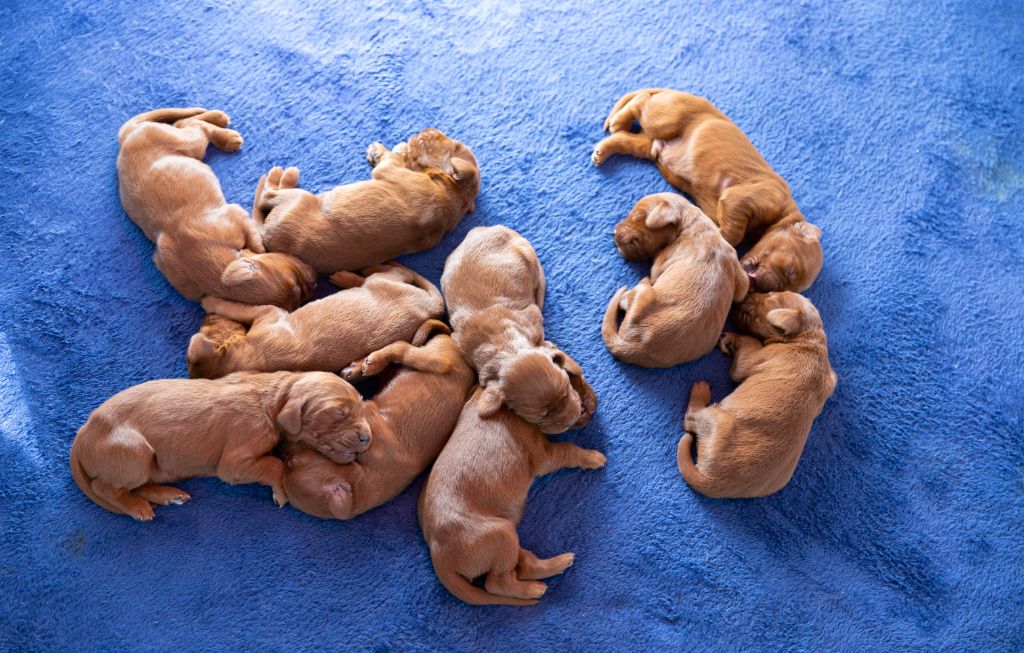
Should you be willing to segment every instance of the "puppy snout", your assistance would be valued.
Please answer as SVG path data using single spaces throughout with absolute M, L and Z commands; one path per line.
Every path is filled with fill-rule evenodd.
M 368 432 L 362 432 L 358 434 L 357 439 L 359 444 L 364 446 L 368 445 L 371 439 L 371 434 Z

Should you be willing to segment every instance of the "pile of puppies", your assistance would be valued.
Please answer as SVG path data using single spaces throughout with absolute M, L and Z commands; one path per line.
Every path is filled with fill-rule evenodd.
M 619 252 L 627 259 L 653 259 L 651 274 L 632 289 L 620 288 L 606 310 L 601 333 L 610 352 L 621 360 L 647 367 L 666 367 L 695 360 L 716 346 L 733 360 L 730 376 L 740 386 L 718 404 L 712 404 L 707 382 L 693 384 L 677 454 L 680 472 L 692 489 L 711 497 L 760 497 L 781 489 L 792 476 L 814 420 L 835 389 L 837 378 L 830 366 L 822 321 L 812 302 L 796 293 L 810 287 L 822 267 L 821 230 L 805 221 L 785 181 L 774 172 L 743 132 L 708 100 L 679 91 L 647 88 L 624 95 L 615 105 L 603 126 L 612 134 L 598 143 L 591 158 L 596 166 L 617 153 L 654 161 L 667 182 L 697 200 L 697 207 L 681 196 L 666 192 L 642 198 L 614 232 Z M 749 335 L 721 333 L 731 304 L 738 302 L 732 320 Z M 756 241 L 741 262 L 733 249 L 746 240 Z

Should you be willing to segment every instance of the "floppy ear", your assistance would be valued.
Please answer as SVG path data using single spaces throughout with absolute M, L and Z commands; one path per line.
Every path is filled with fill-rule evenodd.
M 678 206 L 660 202 L 658 205 L 648 212 L 645 221 L 645 225 L 652 230 L 680 224 L 680 211 Z
M 767 314 L 767 321 L 772 325 L 778 329 L 785 335 L 790 335 L 796 332 L 800 328 L 802 320 L 800 312 L 796 309 L 782 308 L 770 310 Z
M 296 397 L 292 397 L 286 403 L 277 416 L 276 421 L 279 428 L 289 435 L 294 436 L 298 434 L 302 428 L 302 408 L 304 403 L 303 399 Z
M 452 178 L 461 184 L 471 183 L 478 175 L 477 167 L 465 159 L 459 158 L 451 158 L 450 165 L 452 170 L 451 174 Z
M 477 407 L 478 415 L 483 418 L 487 418 L 492 416 L 498 412 L 504 400 L 504 394 L 500 388 L 495 384 L 487 387 L 480 396 Z
M 554 363 L 565 370 L 569 376 L 582 376 L 583 372 L 582 369 L 578 363 L 563 351 L 559 349 L 555 349 L 551 356 Z
M 246 258 L 238 258 L 225 267 L 222 273 L 221 282 L 227 286 L 232 286 L 241 284 L 253 278 L 256 274 L 258 267 L 256 263 Z
M 822 233 L 821 229 L 805 221 L 794 223 L 794 229 L 804 237 L 811 240 L 819 241 Z
M 192 371 L 192 366 L 200 361 L 211 357 L 216 351 L 217 347 L 213 340 L 209 338 L 204 334 L 200 332 L 193 335 L 189 342 L 186 355 L 186 359 L 190 369 L 190 376 Z

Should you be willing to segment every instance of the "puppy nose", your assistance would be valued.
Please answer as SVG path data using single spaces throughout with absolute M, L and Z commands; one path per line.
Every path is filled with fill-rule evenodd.
M 371 438 L 371 434 L 367 432 L 358 434 L 358 439 L 359 443 L 364 445 L 369 443 Z

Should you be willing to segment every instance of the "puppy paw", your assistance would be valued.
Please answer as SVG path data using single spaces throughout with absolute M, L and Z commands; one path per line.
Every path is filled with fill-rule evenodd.
M 280 188 L 282 178 L 284 171 L 282 167 L 278 166 L 274 166 L 268 172 L 266 176 L 266 184 L 264 190 L 264 194 L 269 190 L 276 190 Z
M 217 144 L 219 148 L 226 152 L 234 152 L 239 150 L 244 143 L 244 139 L 240 133 L 234 130 L 224 130 L 217 138 Z
M 727 332 L 723 332 L 717 342 L 717 347 L 721 353 L 731 358 L 735 352 L 735 342 L 736 334 Z
M 596 166 L 600 166 L 604 161 L 607 158 L 600 147 L 600 146 L 596 146 L 592 152 L 591 159 L 592 163 Z
M 286 169 L 283 172 L 279 182 L 279 187 L 282 189 L 293 189 L 298 187 L 300 172 L 298 168 L 293 166 Z
M 201 300 L 201 306 L 206 313 L 216 313 L 219 303 L 219 299 L 210 295 L 204 295 Z
M 150 521 L 154 519 L 155 513 L 152 505 L 147 501 L 141 501 L 136 504 L 128 514 L 137 521 Z
M 358 360 L 345 367 L 340 373 L 340 376 L 347 381 L 354 381 L 360 379 L 363 375 L 363 368 L 362 361 Z
M 708 406 L 711 402 L 711 390 L 709 384 L 704 381 L 698 381 L 693 384 L 690 395 L 689 404 L 691 408 L 702 408 Z
M 370 354 L 362 360 L 362 376 L 373 376 L 378 374 L 384 370 L 387 366 L 388 362 L 385 357 L 377 354 Z
M 580 468 L 585 469 L 599 469 L 605 466 L 607 459 L 604 454 L 595 450 L 587 450 L 582 453 Z
M 288 500 L 286 492 L 282 484 L 273 488 L 273 499 L 278 507 L 283 507 L 288 504 Z
M 383 144 L 376 142 L 369 145 L 366 151 L 366 160 L 372 167 L 376 167 L 385 154 L 389 151 L 387 149 Z

